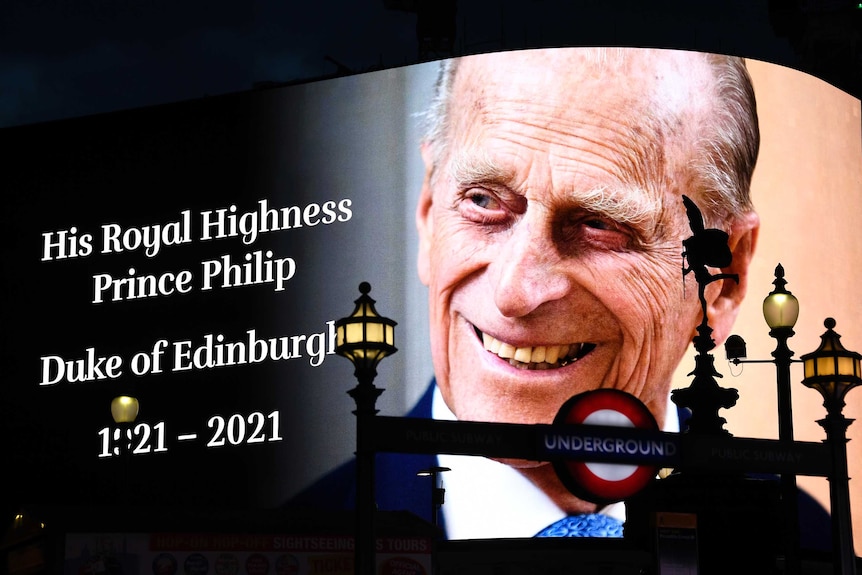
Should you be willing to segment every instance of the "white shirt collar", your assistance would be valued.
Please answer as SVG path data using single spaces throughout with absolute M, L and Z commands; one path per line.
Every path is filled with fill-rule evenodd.
M 440 454 L 438 458 L 439 465 L 452 469 L 440 476 L 445 490 L 445 502 L 441 509 L 449 539 L 522 538 L 531 537 L 550 524 L 563 518 L 567 515 L 543 492 L 520 473 L 507 465 L 479 456 Z M 446 405 L 439 390 L 435 387 L 432 408 L 432 418 L 444 420 L 456 420 L 455 416 Z M 669 399 L 664 432 L 679 432 L 677 407 Z M 616 503 L 603 508 L 600 512 L 624 521 L 626 516 L 624 503 Z

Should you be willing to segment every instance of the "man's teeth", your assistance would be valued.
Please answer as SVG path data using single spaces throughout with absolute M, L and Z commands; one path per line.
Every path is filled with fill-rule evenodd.
M 586 351 L 592 348 L 592 344 L 570 344 L 527 347 L 515 347 L 510 344 L 502 342 L 487 334 L 481 333 L 485 349 L 497 355 L 503 359 L 507 359 L 511 365 L 527 369 L 548 369 L 556 367 L 561 367 L 576 360 Z

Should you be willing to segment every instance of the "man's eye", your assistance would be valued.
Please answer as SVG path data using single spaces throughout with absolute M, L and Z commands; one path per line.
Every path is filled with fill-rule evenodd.
M 481 188 L 472 188 L 462 193 L 458 208 L 461 214 L 466 220 L 485 225 L 497 225 L 507 223 L 511 216 L 510 207 L 492 192 Z
M 583 222 L 585 226 L 593 229 L 600 230 L 613 230 L 617 228 L 606 221 L 598 219 L 590 219 Z
M 500 206 L 498 201 L 489 194 L 478 191 L 473 191 L 467 194 L 467 198 L 474 206 L 484 209 L 499 209 Z
M 625 249 L 630 246 L 633 238 L 630 230 L 624 226 L 610 219 L 592 216 L 570 219 L 563 227 L 564 237 L 569 241 L 577 242 L 582 245 L 590 245 L 604 249 L 617 250 Z
M 568 223 L 571 227 L 584 228 L 601 232 L 616 232 L 625 233 L 625 227 L 618 222 L 606 217 L 585 214 L 579 217 L 573 217 Z

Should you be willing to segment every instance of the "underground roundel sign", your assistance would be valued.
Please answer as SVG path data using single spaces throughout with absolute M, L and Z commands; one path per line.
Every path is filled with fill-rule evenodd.
M 601 427 L 584 432 L 551 432 L 544 437 L 545 451 L 555 453 L 578 453 L 578 459 L 555 459 L 553 464 L 557 474 L 566 488 L 580 498 L 601 504 L 619 501 L 636 493 L 646 486 L 657 474 L 660 465 L 637 463 L 618 463 L 650 449 L 653 443 L 635 438 L 623 438 L 601 433 Z M 563 404 L 554 421 L 554 427 L 568 424 L 612 427 L 634 428 L 658 432 L 658 426 L 654 417 L 642 402 L 632 395 L 615 389 L 599 389 L 575 395 Z M 585 462 L 582 457 L 594 460 Z M 617 461 L 609 464 L 608 459 Z

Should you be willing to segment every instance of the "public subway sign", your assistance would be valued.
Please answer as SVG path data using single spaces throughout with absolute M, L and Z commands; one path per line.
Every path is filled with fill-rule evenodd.
M 558 476 L 569 491 L 582 498 L 602 503 L 622 500 L 640 491 L 653 479 L 661 467 L 672 467 L 678 463 L 680 453 L 678 437 L 661 433 L 655 419 L 643 403 L 630 394 L 614 389 L 600 389 L 579 394 L 566 401 L 559 411 L 552 427 L 540 435 L 539 451 L 552 461 Z

